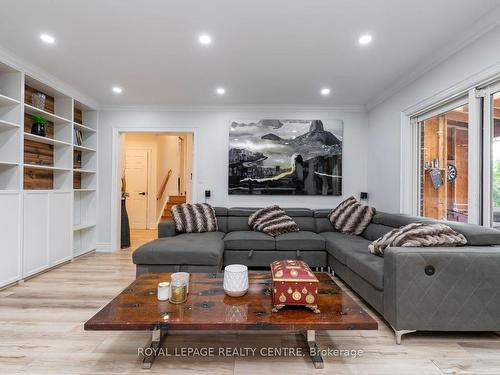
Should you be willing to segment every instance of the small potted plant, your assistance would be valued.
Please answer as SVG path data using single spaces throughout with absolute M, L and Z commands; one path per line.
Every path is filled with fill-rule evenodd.
M 40 116 L 32 116 L 33 124 L 32 123 L 31 133 L 38 136 L 45 137 L 46 135 L 45 127 L 48 123 L 48 122 L 44 117 Z

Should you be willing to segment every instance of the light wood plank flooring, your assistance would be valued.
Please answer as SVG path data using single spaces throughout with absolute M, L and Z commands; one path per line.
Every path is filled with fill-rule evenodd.
M 321 348 L 329 348 L 363 350 L 363 354 L 358 358 L 325 357 L 325 370 L 315 370 L 307 357 L 265 357 L 261 355 L 254 357 L 159 357 L 151 370 L 141 370 L 137 349 L 145 345 L 149 337 L 147 332 L 84 332 L 83 323 L 134 279 L 134 267 L 131 261 L 132 248 L 115 253 L 93 253 L 71 263 L 0 292 L 0 374 L 127 374 L 150 373 L 181 374 L 340 374 L 500 374 L 500 338 L 493 333 L 479 334 L 442 334 L 418 333 L 405 337 L 401 346 L 396 346 L 392 331 L 382 321 L 378 331 L 332 331 L 319 333 L 317 339 Z M 201 348 L 205 347 L 258 348 L 300 347 L 305 350 L 304 340 L 299 336 L 291 333 L 256 332 L 236 333 L 191 332 L 187 333 L 175 333 L 167 337 L 167 347 L 171 353 L 182 347 Z M 155 231 L 133 231 L 133 247 L 157 235 Z

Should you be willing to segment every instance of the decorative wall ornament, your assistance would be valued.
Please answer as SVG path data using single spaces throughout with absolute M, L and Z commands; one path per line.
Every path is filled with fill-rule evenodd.
M 342 164 L 343 120 L 279 120 L 271 119 L 255 121 L 233 121 L 230 126 L 229 143 L 229 179 L 228 184 L 229 194 L 280 195 L 342 195 Z

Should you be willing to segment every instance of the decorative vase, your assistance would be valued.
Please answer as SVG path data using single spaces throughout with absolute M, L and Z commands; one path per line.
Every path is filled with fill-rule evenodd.
M 130 247 L 130 231 L 129 220 L 127 211 L 126 206 L 126 197 L 122 195 L 121 202 L 121 249 Z
M 248 270 L 247 266 L 239 264 L 233 264 L 225 267 L 224 271 L 223 288 L 226 294 L 232 297 L 239 297 L 245 295 L 247 292 L 249 287 L 248 278 Z
M 32 124 L 31 133 L 31 134 L 43 137 L 46 137 L 45 125 L 40 123 L 36 123 L 36 122 Z
M 38 92 L 32 94 L 32 102 L 33 106 L 41 110 L 45 110 L 45 107 L 46 95 L 42 93 Z

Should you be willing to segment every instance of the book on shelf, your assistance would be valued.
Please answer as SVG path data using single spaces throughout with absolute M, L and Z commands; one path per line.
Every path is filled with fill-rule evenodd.
M 74 130 L 75 134 L 75 139 L 76 145 L 81 146 L 82 146 L 83 140 L 82 135 L 82 131 L 78 129 L 76 129 Z

